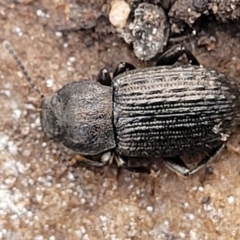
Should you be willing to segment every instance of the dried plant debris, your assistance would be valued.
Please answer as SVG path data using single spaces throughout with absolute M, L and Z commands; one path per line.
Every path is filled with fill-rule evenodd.
M 84 29 L 89 29 L 94 28 L 97 24 L 98 19 L 102 16 L 104 16 L 103 12 L 102 12 L 98 9 L 94 8 L 91 6 L 84 5 L 82 4 L 73 3 L 71 4 L 66 4 L 65 9 L 65 19 L 60 21 L 62 22 L 55 27 L 59 31 L 66 31 Z
M 208 10 L 207 1 L 209 0 L 196 0 L 198 1 L 193 0 L 189 1 L 190 0 L 177 0 L 173 5 L 169 11 L 168 16 L 173 19 L 181 20 L 188 24 L 190 26 L 203 14 L 208 14 Z
M 231 20 L 235 20 L 239 19 L 240 15 L 240 2 L 235 0 L 221 0 L 219 1 L 215 0 L 210 2 L 209 7 L 217 17 L 219 20 L 226 21 L 229 19 Z
M 147 3 L 160 6 L 165 10 L 169 10 L 176 0 L 129 0 L 127 1 L 132 8 L 136 8 L 139 4 L 143 3 Z
M 137 57 L 142 60 L 149 60 L 156 56 L 157 54 L 162 52 L 164 47 L 167 43 L 169 35 L 169 26 L 166 15 L 162 8 L 156 5 L 145 3 L 141 3 L 134 11 L 134 15 L 133 19 L 124 30 L 123 36 L 124 40 L 128 43 L 133 43 L 134 52 Z
M 174 18 L 180 20 L 182 20 L 190 26 L 203 14 L 207 15 L 212 14 L 214 14 L 218 20 L 225 22 L 228 20 L 235 20 L 239 19 L 240 15 L 240 1 L 230 0 L 177 0 L 170 9 L 168 13 L 169 18 Z
M 104 32 L 104 36 L 109 33 L 116 33 L 117 30 L 128 44 L 132 43 L 134 52 L 137 58 L 145 61 L 153 58 L 160 53 L 162 53 L 164 48 L 167 44 L 170 37 L 177 37 L 177 39 L 184 39 L 183 35 L 189 30 L 190 32 L 195 29 L 195 24 L 197 19 L 204 15 L 214 14 L 218 20 L 225 21 L 238 19 L 240 15 L 240 7 L 238 1 L 232 0 L 164 0 L 150 0 L 146 1 L 140 0 L 115 0 L 111 1 L 106 1 L 101 7 L 99 3 L 90 3 L 85 4 L 78 2 L 66 3 L 63 11 L 64 15 L 56 26 L 56 30 L 61 31 L 67 31 L 95 29 L 96 32 Z M 103 23 L 102 18 L 105 18 L 104 24 L 98 24 L 99 22 Z
M 176 18 L 185 20 L 187 22 L 191 23 L 195 19 L 202 14 L 208 14 L 213 13 L 218 19 L 222 21 L 233 20 L 239 19 L 240 15 L 240 2 L 237 0 L 149 0 L 146 2 L 153 4 L 161 6 L 164 10 L 169 11 L 169 16 L 172 16 Z M 139 0 L 128 0 L 129 4 L 134 8 L 141 3 L 147 1 Z

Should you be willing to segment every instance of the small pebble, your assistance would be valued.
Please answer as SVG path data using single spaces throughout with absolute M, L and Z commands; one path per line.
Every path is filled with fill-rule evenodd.
M 235 200 L 233 196 L 229 196 L 228 198 L 227 196 L 227 200 L 229 204 L 233 204 Z
M 122 28 L 125 27 L 128 17 L 130 13 L 130 7 L 125 1 L 121 0 L 116 0 L 112 2 L 112 4 L 111 9 L 109 15 L 109 19 L 112 25 L 118 28 Z
M 152 213 L 154 209 L 152 206 L 147 206 L 146 210 L 147 210 L 148 213 Z

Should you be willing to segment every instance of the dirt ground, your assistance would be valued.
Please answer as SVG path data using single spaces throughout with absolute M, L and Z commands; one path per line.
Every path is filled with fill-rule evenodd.
M 229 149 L 224 149 L 218 157 L 208 167 L 188 178 L 181 178 L 161 164 L 159 175 L 154 178 L 146 174 L 135 174 L 122 169 L 117 179 L 117 170 L 114 165 L 103 169 L 80 167 L 74 170 L 79 179 L 74 178 L 71 172 L 67 171 L 61 161 L 62 157 L 69 159 L 72 154 L 51 142 L 42 133 L 37 109 L 40 103 L 40 98 L 24 79 L 21 72 L 12 58 L 1 45 L 0 56 L 0 106 L 1 110 L 0 141 L 0 239 L 51 240 L 92 239 L 215 239 L 223 240 L 240 239 L 240 156 Z M 16 49 L 33 80 L 45 95 L 50 95 L 65 84 L 75 80 L 87 79 L 94 80 L 100 69 L 107 66 L 111 72 L 119 61 L 131 62 L 138 67 L 152 65 L 152 62 L 139 62 L 131 49 L 112 28 L 107 29 L 72 31 L 61 33 L 56 31 L 56 26 L 64 12 L 65 0 L 41 0 L 37 1 L 23 0 L 16 4 L 9 0 L 0 0 L 0 8 L 1 42 L 8 40 Z M 240 52 L 239 23 L 223 24 L 206 19 L 198 35 L 192 35 L 185 43 L 202 65 L 222 71 L 240 81 Z M 235 148 L 240 146 L 240 131 L 229 140 Z M 104 1 L 98 1 L 98 6 L 102 6 Z

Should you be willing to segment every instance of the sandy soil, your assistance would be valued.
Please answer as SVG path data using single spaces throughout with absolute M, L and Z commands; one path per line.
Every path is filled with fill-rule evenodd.
M 61 161 L 62 157 L 68 159 L 72 157 L 71 153 L 49 141 L 42 133 L 37 109 L 41 100 L 25 80 L 13 59 L 1 45 L 0 56 L 0 106 L 1 110 L 0 141 L 0 239 L 32 239 L 36 240 L 47 239 L 51 240 L 74 239 L 218 239 L 240 239 L 240 156 L 229 149 L 224 149 L 214 162 L 195 175 L 185 179 L 178 176 L 161 165 L 159 175 L 153 178 L 145 174 L 135 174 L 122 169 L 117 179 L 117 168 L 113 166 L 102 169 L 80 167 L 74 170 L 79 179 L 74 178 L 71 172 L 67 171 Z M 21 4 L 14 4 L 12 0 L 0 1 L 1 42 L 8 40 L 16 49 L 33 80 L 45 95 L 50 95 L 65 84 L 75 80 L 87 79 L 94 80 L 102 67 L 107 67 L 112 71 L 119 61 L 128 61 L 138 67 L 151 65 L 151 62 L 143 63 L 137 60 L 129 47 L 110 26 L 107 33 L 99 27 L 97 31 L 87 30 L 62 33 L 56 31 L 56 26 L 64 12 L 64 0 L 19 1 Z M 223 71 L 239 81 L 240 71 L 240 48 L 239 29 L 233 25 L 224 25 L 209 21 L 204 22 L 198 35 L 192 37 L 185 43 L 203 65 Z M 229 140 L 235 147 L 239 147 L 240 133 L 238 132 Z M 103 5 L 99 0 L 99 8 Z

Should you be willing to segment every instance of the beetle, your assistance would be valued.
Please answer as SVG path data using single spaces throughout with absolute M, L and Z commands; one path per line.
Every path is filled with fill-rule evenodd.
M 27 80 L 42 97 L 40 118 L 42 129 L 48 138 L 53 139 L 80 154 L 79 159 L 87 165 L 102 167 L 115 160 L 117 165 L 136 172 L 149 172 L 144 166 L 134 167 L 129 166 L 128 157 L 160 157 L 170 169 L 184 176 L 190 175 L 198 171 L 214 158 L 240 123 L 240 89 L 235 80 L 215 70 L 200 66 L 197 60 L 192 53 L 182 46 L 178 45 L 162 54 L 155 67 L 136 69 L 129 63 L 120 63 L 113 73 L 113 78 L 110 77 L 109 71 L 105 68 L 100 71 L 96 81 L 83 80 L 67 84 L 51 96 L 45 97 L 32 81 L 19 58 L 9 43 L 5 42 L 5 46 L 15 59 L 22 70 Z M 194 168 L 190 169 L 180 157 L 185 154 L 194 154 L 199 152 L 205 155 Z M 178 66 L 174 64 L 182 54 L 186 55 L 191 65 Z M 94 155 L 101 154 L 101 160 L 97 161 L 85 156 Z

